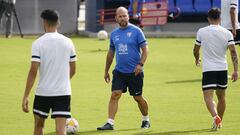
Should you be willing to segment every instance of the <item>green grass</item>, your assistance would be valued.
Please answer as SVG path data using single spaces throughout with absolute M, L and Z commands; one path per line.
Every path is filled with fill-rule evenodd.
M 201 69 L 195 67 L 192 52 L 193 45 L 195 40 L 192 38 L 170 38 L 148 39 L 150 52 L 145 68 L 144 95 L 148 101 L 150 118 L 152 127 L 147 130 L 140 130 L 141 115 L 134 100 L 128 94 L 124 94 L 121 98 L 118 111 L 115 122 L 115 131 L 105 132 L 97 132 L 95 128 L 105 123 L 107 118 L 107 107 L 110 94 L 110 84 L 106 84 L 103 79 L 103 74 L 105 63 L 105 59 L 109 43 L 109 41 L 99 41 L 93 38 L 81 38 L 75 37 L 72 38 L 75 45 L 78 57 L 77 66 L 77 73 L 72 80 L 72 116 L 77 119 L 80 124 L 80 131 L 79 135 L 137 135 L 143 134 L 150 135 L 207 135 L 211 134 L 232 135 L 240 134 L 238 130 L 240 119 L 240 91 L 240 82 L 234 83 L 229 82 L 229 87 L 227 91 L 227 109 L 224 118 L 223 128 L 218 132 L 209 132 L 211 125 L 211 118 L 204 104 L 201 89 Z M 26 38 L 22 39 L 14 37 L 10 39 L 0 38 L 0 52 L 1 56 L 0 61 L 0 114 L 1 118 L 0 127 L 0 135 L 30 135 L 33 131 L 33 115 L 31 112 L 27 114 L 22 112 L 21 107 L 22 97 L 30 64 L 31 54 L 31 44 L 36 38 Z M 55 126 L 54 120 L 47 118 L 45 128 L 45 135 L 55 135 Z M 31 93 L 30 102 L 30 107 L 32 110 L 32 104 L 34 96 L 34 88 Z M 230 74 L 232 70 L 231 60 L 229 60 Z

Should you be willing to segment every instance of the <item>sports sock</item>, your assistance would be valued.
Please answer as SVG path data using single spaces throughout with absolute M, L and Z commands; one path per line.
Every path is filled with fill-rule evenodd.
M 149 118 L 148 114 L 147 116 L 143 116 L 142 119 L 144 121 L 150 121 Z
M 110 118 L 108 118 L 107 123 L 108 123 L 112 125 L 114 125 L 114 120 Z

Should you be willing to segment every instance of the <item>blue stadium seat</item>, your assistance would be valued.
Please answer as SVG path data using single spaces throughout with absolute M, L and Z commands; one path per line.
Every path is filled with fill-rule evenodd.
M 193 6 L 192 0 L 177 0 L 176 3 L 176 7 L 180 8 L 181 12 L 181 14 L 194 14 L 195 12 L 195 10 Z
M 204 13 L 204 14 L 208 12 L 208 11 L 211 7 L 211 5 L 210 0 L 195 0 L 195 3 L 194 3 L 196 11 L 199 13 Z
M 221 8 L 221 0 L 213 0 L 213 7 Z

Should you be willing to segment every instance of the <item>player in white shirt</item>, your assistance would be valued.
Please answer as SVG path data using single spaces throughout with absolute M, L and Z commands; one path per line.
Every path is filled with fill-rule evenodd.
M 202 87 L 204 99 L 208 110 L 213 118 L 213 125 L 212 130 L 215 131 L 222 127 L 222 119 L 224 114 L 226 102 L 225 104 L 225 91 L 227 88 L 227 80 L 228 82 L 227 74 L 228 66 L 227 64 L 226 53 L 229 48 L 232 59 L 234 70 L 232 74 L 232 80 L 233 82 L 237 81 L 238 77 L 238 59 L 236 50 L 234 45 L 235 45 L 231 32 L 219 25 L 220 23 L 220 13 L 221 15 L 220 9 L 214 8 L 209 10 L 208 15 L 208 21 L 210 25 L 202 28 L 198 30 L 197 35 L 196 42 L 193 50 L 195 59 L 195 63 L 198 67 L 200 64 L 200 60 L 199 56 L 200 46 L 202 49 L 202 56 L 203 62 L 202 66 L 203 70 Z M 217 107 L 213 99 L 214 91 L 215 89 L 218 100 Z
M 239 44 L 240 46 L 240 28 L 238 20 L 238 0 L 221 0 L 221 25 L 225 28 L 231 31 L 234 37 L 235 44 Z
M 71 91 L 71 87 L 70 80 L 75 73 L 76 65 L 75 67 L 76 56 L 75 49 L 73 44 L 71 40 L 63 35 L 58 33 L 57 30 L 59 22 L 59 16 L 56 10 L 44 10 L 41 14 L 41 18 L 43 19 L 43 23 L 44 29 L 46 33 L 35 41 L 32 46 L 32 61 L 27 81 L 22 103 L 22 108 L 25 113 L 29 112 L 28 104 L 29 100 L 28 98 L 35 80 L 39 68 L 39 80 L 37 88 L 36 87 L 33 109 L 35 123 L 34 130 L 34 134 L 43 135 L 43 131 L 45 119 L 47 118 L 50 111 L 52 112 L 51 117 L 55 118 L 56 128 L 56 135 L 66 135 L 65 125 L 66 123 L 66 118 L 71 117 L 70 109 Z

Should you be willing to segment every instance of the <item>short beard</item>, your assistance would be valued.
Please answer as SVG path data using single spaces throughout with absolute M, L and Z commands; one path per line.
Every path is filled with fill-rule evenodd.
M 119 23 L 120 27 L 125 27 L 129 24 L 127 22 L 123 21 Z

